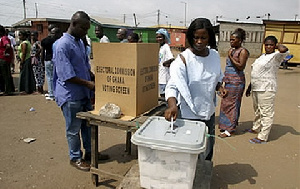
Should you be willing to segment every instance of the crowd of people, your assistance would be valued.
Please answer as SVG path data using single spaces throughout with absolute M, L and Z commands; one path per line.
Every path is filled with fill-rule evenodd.
M 69 150 L 70 164 L 80 170 L 89 171 L 90 167 L 89 162 L 91 158 L 91 132 L 90 127 L 86 127 L 86 122 L 75 117 L 78 112 L 92 110 L 92 99 L 95 88 L 94 75 L 91 71 L 90 58 L 92 53 L 90 40 L 86 37 L 90 26 L 90 17 L 84 11 L 78 11 L 72 15 L 69 28 L 63 35 L 58 27 L 54 25 L 49 25 L 48 30 L 49 35 L 40 42 L 36 31 L 19 31 L 19 37 L 20 43 L 14 56 L 14 45 L 7 35 L 4 27 L 0 26 L 1 41 L 0 46 L 0 60 L 1 90 L 4 95 L 13 95 L 15 89 L 12 77 L 12 72 L 14 57 L 18 58 L 20 70 L 19 94 L 44 94 L 45 76 L 48 86 L 48 91 L 45 95 L 47 100 L 54 100 L 61 109 L 66 125 L 66 134 Z M 222 71 L 221 66 L 220 56 L 217 50 L 217 44 L 215 34 L 211 22 L 205 18 L 196 18 L 187 29 L 186 36 L 189 46 L 175 58 L 170 49 L 170 35 L 166 29 L 161 28 L 156 31 L 156 40 L 160 47 L 158 57 L 158 76 L 159 96 L 167 100 L 168 106 L 164 116 L 167 121 L 179 118 L 204 122 L 208 128 L 209 139 L 207 148 L 206 159 L 212 161 L 215 130 L 215 112 L 217 96 L 221 99 L 219 126 L 221 138 L 231 137 L 236 131 L 240 114 L 241 103 L 246 84 L 244 72 L 249 55 L 249 51 L 243 46 L 246 36 L 245 30 L 238 28 L 230 35 L 230 47 L 226 61 L 225 72 Z M 255 112 L 254 126 L 245 131 L 258 134 L 258 136 L 250 140 L 251 143 L 262 144 L 267 142 L 273 121 L 275 96 L 277 88 L 276 79 L 277 72 L 281 62 L 288 53 L 287 47 L 280 45 L 274 36 L 267 36 L 264 42 L 265 52 L 252 64 L 251 80 L 245 95 L 249 97 L 252 90 L 253 105 Z M 119 28 L 116 35 L 121 43 L 137 43 L 142 41 L 138 33 L 128 33 L 127 28 Z M 101 25 L 96 25 L 95 34 L 100 43 L 110 43 L 109 39 L 104 33 Z M 99 159 L 105 160 L 110 157 L 105 154 L 98 154 Z M 81 138 L 85 153 L 81 152 Z

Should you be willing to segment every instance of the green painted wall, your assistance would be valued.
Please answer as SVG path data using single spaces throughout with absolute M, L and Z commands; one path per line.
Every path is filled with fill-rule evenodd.
M 142 36 L 142 39 L 143 43 L 155 43 L 156 41 L 156 37 L 155 39 L 156 34 L 155 33 L 157 29 L 155 28 L 134 28 L 132 29 L 128 29 Z M 116 36 L 116 34 L 118 29 L 117 27 L 113 28 L 115 27 L 108 28 L 110 27 L 103 27 L 104 33 L 109 39 L 112 42 L 119 42 L 119 41 Z M 90 39 L 94 42 L 98 42 L 100 40 L 96 37 L 95 32 L 95 26 L 96 24 L 92 22 L 88 31 L 88 35 Z
M 156 41 L 156 37 L 155 39 L 156 33 L 155 35 L 156 30 L 151 28 L 147 29 L 143 29 L 145 28 L 141 29 L 134 29 L 133 32 L 138 33 L 141 37 L 142 35 L 142 39 L 143 43 L 155 43 Z

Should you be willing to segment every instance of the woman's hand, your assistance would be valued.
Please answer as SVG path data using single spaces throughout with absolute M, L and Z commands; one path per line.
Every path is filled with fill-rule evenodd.
M 234 50 L 234 48 L 230 48 L 228 51 L 228 57 L 231 57 Z
M 226 96 L 228 92 L 225 88 L 222 87 L 224 86 L 220 86 L 217 92 L 218 96 L 222 97 L 222 98 Z
M 173 120 L 176 120 L 178 113 L 178 108 L 176 102 L 176 98 L 172 97 L 170 98 L 168 98 L 168 107 L 170 107 L 166 110 L 165 111 L 164 115 L 166 120 L 169 121 L 171 121 L 171 117 L 173 117 Z
M 174 121 L 175 120 L 176 120 L 178 113 L 178 107 L 176 106 L 172 106 L 174 107 L 170 107 L 166 110 L 165 111 L 164 115 L 166 120 L 169 121 L 171 121 L 172 116 Z
M 276 47 L 280 53 L 284 53 L 288 51 L 288 48 L 284 45 L 280 44 L 279 43 Z
M 19 67 L 20 70 L 24 69 L 23 68 L 23 64 L 24 63 L 20 62 Z
M 246 92 L 245 96 L 246 94 L 246 97 L 249 97 L 251 93 L 251 85 L 250 83 L 246 91 Z

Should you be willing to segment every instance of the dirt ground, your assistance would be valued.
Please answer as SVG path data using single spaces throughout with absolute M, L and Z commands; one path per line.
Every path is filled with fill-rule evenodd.
M 122 180 L 102 175 L 98 187 L 93 186 L 90 173 L 80 171 L 70 166 L 69 162 L 63 115 L 54 101 L 46 101 L 42 95 L 29 95 L 27 96 L 0 96 L 0 130 L 0 189 L 30 189 L 34 188 L 41 189 L 79 189 L 96 188 L 101 189 L 117 187 Z M 237 135 L 224 140 L 216 139 L 215 152 L 213 160 L 213 172 L 210 189 L 300 189 L 300 183 L 300 106 L 300 67 L 291 67 L 287 70 L 280 69 L 278 77 L 279 88 L 276 98 L 274 124 L 267 144 L 260 145 L 250 144 L 249 139 L 256 136 L 249 133 L 243 133 L 242 130 L 251 127 L 254 116 L 251 98 L 243 97 L 240 121 Z M 125 146 L 125 131 L 106 127 L 100 127 L 100 149 L 111 156 L 110 161 L 100 162 L 99 166 L 103 170 L 118 174 L 125 175 L 132 165 L 137 162 L 137 153 L 133 147 L 133 155 L 129 156 L 124 152 Z M 249 82 L 250 66 L 255 59 L 250 59 L 246 68 L 247 83 Z M 35 142 L 26 143 L 22 140 L 29 137 L 36 138 Z M 219 113 L 219 106 L 216 110 L 217 120 Z M 19 74 L 14 74 L 16 82 Z M 36 111 L 29 111 L 32 106 Z M 222 65 L 226 60 L 222 58 Z

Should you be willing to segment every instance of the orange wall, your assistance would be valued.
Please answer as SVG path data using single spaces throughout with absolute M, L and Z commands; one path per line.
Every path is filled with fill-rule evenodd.
M 186 37 L 185 33 L 179 33 L 175 32 L 170 34 L 171 42 L 170 46 L 173 47 L 185 47 L 186 45 L 185 46 Z

